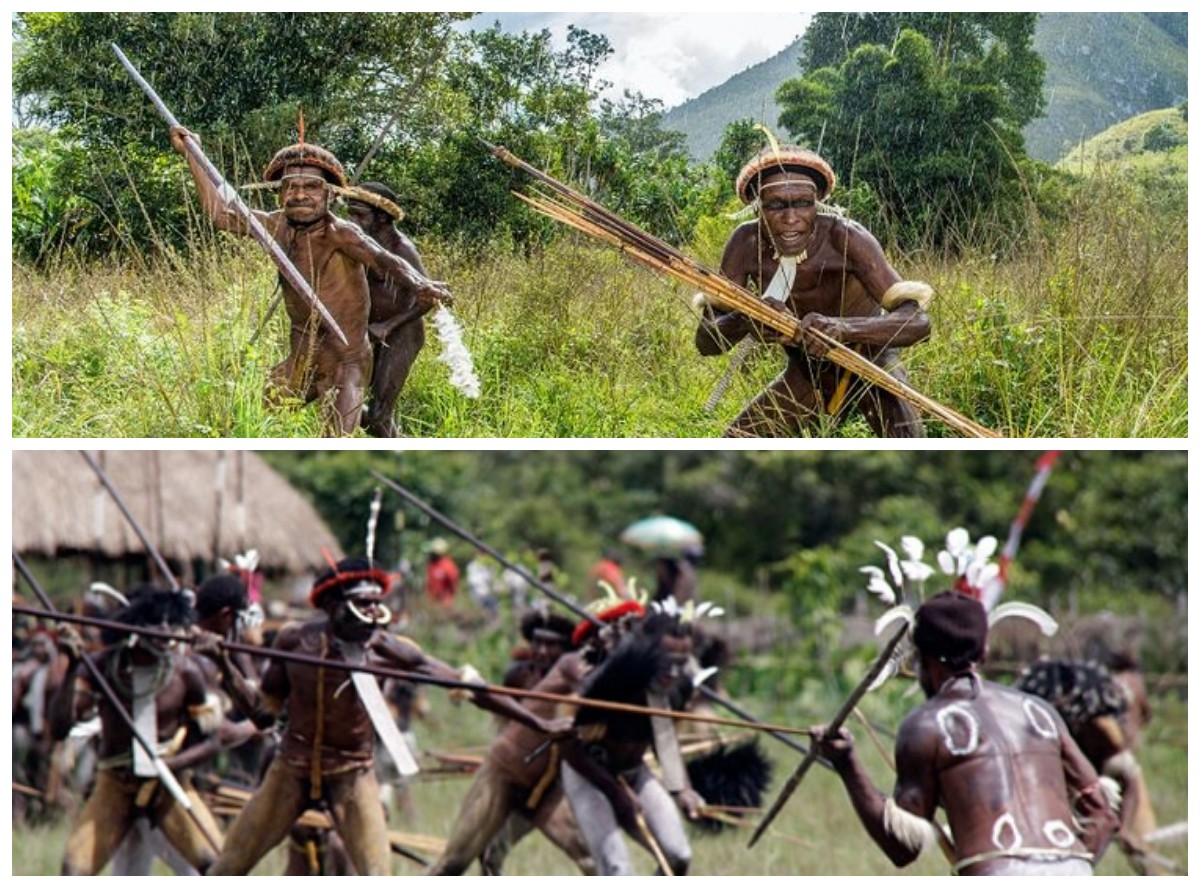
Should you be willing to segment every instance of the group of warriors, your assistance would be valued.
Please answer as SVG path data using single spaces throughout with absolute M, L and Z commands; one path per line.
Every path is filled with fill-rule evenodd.
M 658 873 L 687 874 L 692 860 L 691 832 L 714 809 L 702 770 L 685 761 L 682 728 L 669 714 L 695 708 L 710 671 L 700 662 L 714 646 L 696 618 L 706 606 L 609 594 L 592 604 L 582 622 L 541 608 L 522 616 L 520 644 L 499 685 L 488 685 L 472 667 L 454 668 L 394 631 L 387 603 L 391 576 L 366 558 L 347 558 L 316 577 L 308 597 L 314 615 L 286 623 L 252 657 L 242 643 L 255 636 L 246 586 L 237 572 L 216 574 L 195 591 L 133 588 L 98 635 L 62 624 L 25 633 L 13 668 L 14 780 L 46 796 L 91 749 L 90 792 L 75 816 L 62 861 L 62 874 L 146 874 L 157 856 L 179 873 L 246 874 L 273 848 L 287 842 L 286 874 L 389 874 L 393 850 L 423 862 L 429 874 L 500 873 L 513 847 L 535 828 L 584 874 L 628 875 L 638 870 L 630 843 L 647 851 Z M 1039 660 L 1011 688 L 980 677 L 987 650 L 987 615 L 976 598 L 946 591 L 918 608 L 912 634 L 925 701 L 905 718 L 896 737 L 894 791 L 877 790 L 845 730 L 812 729 L 816 750 L 841 779 L 867 833 L 897 867 L 907 865 L 927 847 L 941 847 L 956 874 L 1088 874 L 1114 837 L 1136 871 L 1153 875 L 1167 871 L 1144 839 L 1154 823 L 1148 793 L 1135 756 L 1140 725 L 1149 717 L 1143 688 L 1092 663 Z M 411 730 L 419 684 L 445 684 L 497 718 L 494 738 L 474 768 L 457 817 L 434 861 L 404 849 L 390 832 L 379 772 L 393 763 L 404 781 L 420 771 Z M 735 764 L 743 805 L 757 806 L 771 776 L 766 757 L 756 754 Z M 650 707 L 653 714 L 596 708 L 589 701 Z M 399 670 L 412 681 L 378 677 L 355 667 Z M 134 741 L 134 729 L 155 743 L 153 754 Z M 237 815 L 222 828 L 206 797 L 224 814 Z M 508 696 L 502 689 L 533 691 L 534 697 Z
M 703 357 L 735 351 L 709 405 L 717 401 L 748 351 L 756 342 L 780 346 L 786 357 L 786 369 L 730 423 L 726 436 L 776 437 L 818 433 L 854 414 L 862 415 L 876 436 L 921 437 L 924 425 L 910 403 L 871 384 L 829 360 L 829 339 L 857 350 L 884 371 L 906 382 L 899 351 L 930 336 L 929 304 L 934 290 L 925 282 L 901 279 L 870 232 L 826 202 L 837 183 L 833 170 L 820 155 L 800 147 L 775 145 L 760 152 L 745 165 L 736 182 L 737 194 L 754 218 L 737 227 L 726 245 L 719 272 L 800 321 L 800 332 L 792 340 L 697 294 L 700 319 L 694 343 Z M 279 282 L 290 323 L 289 353 L 271 372 L 268 394 L 322 402 L 328 433 L 350 435 L 361 423 L 374 436 L 397 436 L 396 399 L 424 342 L 423 316 L 440 303 L 453 302 L 446 284 L 429 279 L 412 242 L 395 227 L 402 214 L 391 191 L 379 183 L 349 188 L 344 167 L 330 151 L 302 141 L 278 151 L 263 173 L 267 184 L 278 187 L 279 210 L 255 213 L 346 336 L 342 343 L 320 319 L 309 302 L 282 273 Z M 177 126 L 171 133 L 173 147 L 187 157 L 204 208 L 219 229 L 247 235 L 249 229 L 224 190 L 213 183 L 187 145 L 196 136 Z M 349 220 L 332 213 L 337 195 L 348 196 Z

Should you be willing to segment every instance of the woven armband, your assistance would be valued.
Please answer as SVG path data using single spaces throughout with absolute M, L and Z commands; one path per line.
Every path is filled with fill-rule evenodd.
M 880 300 L 880 304 L 885 310 L 892 311 L 905 302 L 913 302 L 922 310 L 926 309 L 933 299 L 934 293 L 932 286 L 925 282 L 903 280 L 897 282 L 887 289 Z
M 1122 799 L 1122 793 L 1120 787 L 1114 779 L 1107 776 L 1102 776 L 1094 783 L 1079 792 L 1080 798 L 1098 795 L 1104 804 L 1114 813 L 1119 812 Z
M 896 839 L 909 850 L 920 853 L 926 845 L 937 842 L 935 828 L 931 822 L 899 807 L 892 797 L 888 797 L 885 801 L 883 815 L 883 830 Z
M 732 310 L 734 306 L 729 305 L 718 298 L 709 294 L 697 291 L 693 296 L 691 302 L 693 309 L 698 312 L 702 312 L 707 308 L 711 308 L 716 311 L 727 311 Z

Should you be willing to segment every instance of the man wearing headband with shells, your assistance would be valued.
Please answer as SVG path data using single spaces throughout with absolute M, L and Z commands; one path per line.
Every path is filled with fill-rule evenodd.
M 1038 698 L 980 679 L 975 668 L 986 656 L 988 621 L 984 606 L 973 597 L 952 590 L 930 598 L 917 611 L 912 636 L 919 658 L 918 677 L 928 701 L 904 718 L 896 740 L 896 785 L 890 797 L 880 792 L 857 757 L 845 728 L 834 736 L 819 727 L 813 733 L 820 752 L 834 765 L 866 830 L 896 866 L 907 866 L 927 845 L 947 841 L 933 822 L 937 807 L 944 807 L 953 839 L 949 849 L 955 873 L 967 875 L 1089 875 L 1118 827 L 1108 778 L 1099 778 L 1053 707 Z
M 816 429 L 822 414 L 838 417 L 853 407 L 862 413 L 877 436 L 920 437 L 924 429 L 910 404 L 871 386 L 825 358 L 828 347 L 808 333 L 816 330 L 860 351 L 901 380 L 907 379 L 899 361 L 899 349 L 927 339 L 931 324 L 925 310 L 934 293 L 925 282 L 903 280 L 886 259 L 877 240 L 864 227 L 825 208 L 822 203 L 833 190 L 837 179 L 828 164 L 814 152 L 792 146 L 766 147 L 741 170 L 736 185 L 740 200 L 755 209 L 759 217 L 738 227 L 727 242 L 721 265 L 722 273 L 738 285 L 751 288 L 801 319 L 802 335 L 796 342 L 783 342 L 742 315 L 702 301 L 702 319 L 696 335 L 696 347 L 704 356 L 720 355 L 745 338 L 781 343 L 788 358 L 786 370 L 742 411 L 725 434 L 732 436 L 786 436 Z
M 306 142 L 302 141 L 279 151 L 263 171 L 266 183 L 278 183 L 281 210 L 255 214 L 289 257 L 343 331 L 349 344 L 343 344 L 320 325 L 319 316 L 287 280 L 281 278 L 284 302 L 291 324 L 289 355 L 271 371 L 270 386 L 276 395 L 332 402 L 325 417 L 329 432 L 349 436 L 358 426 L 372 367 L 372 355 L 368 337 L 370 298 L 366 270 L 382 276 L 424 308 L 452 300 L 444 284 L 430 281 L 405 259 L 387 251 L 352 224 L 339 219 L 330 212 L 331 194 L 347 192 L 347 181 L 341 162 L 329 151 Z M 185 147 L 183 127 L 171 131 L 172 146 L 187 159 L 203 205 L 218 229 L 247 235 L 247 227 Z
M 390 871 L 388 829 L 373 762 L 376 730 L 387 745 L 385 729 L 377 719 L 391 718 L 373 676 L 274 659 L 263 676 L 258 704 L 251 717 L 262 727 L 273 723 L 278 713 L 286 710 L 287 724 L 277 755 L 256 792 L 230 828 L 225 847 L 211 874 L 238 875 L 247 873 L 268 851 L 286 838 L 294 821 L 308 808 L 325 804 L 358 875 L 387 875 Z M 310 593 L 310 603 L 325 614 L 311 621 L 284 626 L 273 647 L 326 660 L 387 666 L 440 678 L 481 683 L 470 666 L 459 671 L 423 652 L 414 642 L 386 632 L 391 616 L 383 601 L 392 578 L 363 557 L 344 560 L 318 577 Z M 472 692 L 472 701 L 479 707 L 505 715 L 540 732 L 557 733 L 568 726 L 538 717 L 508 698 L 494 697 L 481 690 Z

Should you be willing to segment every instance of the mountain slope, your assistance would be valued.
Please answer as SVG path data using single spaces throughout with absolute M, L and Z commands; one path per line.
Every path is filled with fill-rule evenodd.
M 1187 95 L 1186 13 L 1183 17 L 1183 45 L 1150 16 L 1134 13 L 1043 13 L 1035 35 L 1035 47 L 1048 65 L 1044 91 L 1047 99 L 1045 117 L 1032 122 L 1024 131 L 1030 155 L 1048 161 L 1057 160 L 1082 140 L 1134 115 L 1179 104 Z
M 800 41 L 796 40 L 778 54 L 733 76 L 722 84 L 666 112 L 663 119 L 663 128 L 685 132 L 690 155 L 698 159 L 707 159 L 718 149 L 726 125 L 736 120 L 751 118 L 776 129 L 779 111 L 773 95 L 781 82 L 799 75 Z
M 1035 46 L 1047 63 L 1045 86 L 1047 113 L 1025 129 L 1030 154 L 1045 161 L 1056 161 L 1082 139 L 1099 132 L 1118 121 L 1142 112 L 1179 104 L 1187 95 L 1187 13 L 1043 13 L 1035 34 Z M 779 114 L 773 95 L 781 82 L 798 75 L 799 40 L 777 55 L 730 78 L 726 82 L 665 113 L 663 127 L 684 132 L 691 155 L 704 160 L 714 153 L 729 122 L 750 117 L 776 129 Z

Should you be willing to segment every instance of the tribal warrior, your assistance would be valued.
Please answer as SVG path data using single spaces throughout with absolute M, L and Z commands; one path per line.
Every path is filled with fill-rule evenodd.
M 252 717 L 261 727 L 273 723 L 278 712 L 286 711 L 287 723 L 280 749 L 258 789 L 229 830 L 229 839 L 211 874 L 237 875 L 247 873 L 266 852 L 284 840 L 294 821 L 308 808 L 325 805 L 358 875 L 388 875 L 389 849 L 385 816 L 374 768 L 375 733 L 388 743 L 387 724 L 396 733 L 395 742 L 403 744 L 373 675 L 274 659 L 263 676 L 260 703 Z M 386 632 L 390 614 L 382 602 L 391 578 L 366 559 L 352 557 L 319 575 L 310 593 L 310 604 L 325 612 L 322 617 L 282 628 L 273 649 L 298 653 L 334 663 L 384 665 L 444 679 L 463 680 L 459 672 L 422 652 L 415 643 Z M 495 698 L 480 689 L 471 698 L 477 706 L 506 715 L 540 731 L 554 732 L 555 727 L 507 698 Z M 408 748 L 391 750 L 397 758 Z
M 322 400 L 327 430 L 336 435 L 350 435 L 358 426 L 372 367 L 372 354 L 368 339 L 370 293 L 365 272 L 369 270 L 406 292 L 418 305 L 427 308 L 452 299 L 445 285 L 429 280 L 404 259 L 387 251 L 353 225 L 330 213 L 331 195 L 348 184 L 341 164 L 331 152 L 302 140 L 277 152 L 263 173 L 267 183 L 279 183 L 280 210 L 269 213 L 254 211 L 257 218 L 285 252 L 346 335 L 345 345 L 323 327 L 316 312 L 286 279 L 279 281 L 291 326 L 289 355 L 271 371 L 269 393 L 311 401 Z M 248 228 L 222 192 L 209 179 L 199 161 L 187 151 L 185 139 L 197 137 L 179 126 L 170 132 L 174 150 L 186 156 L 204 208 L 218 229 L 247 235 Z
M 837 179 L 828 164 L 816 153 L 790 145 L 761 150 L 740 172 L 736 185 L 739 198 L 757 211 L 758 218 L 740 225 L 727 240 L 720 271 L 738 286 L 755 288 L 765 301 L 800 318 L 802 333 L 797 341 L 784 342 L 743 315 L 699 298 L 703 316 L 694 341 L 701 355 L 715 357 L 742 341 L 733 361 L 739 361 L 754 340 L 781 344 L 788 359 L 785 371 L 732 421 L 726 436 L 781 437 L 816 431 L 823 413 L 837 419 L 853 408 L 862 413 L 877 436 L 914 437 L 923 435 L 922 424 L 910 404 L 865 383 L 826 358 L 829 347 L 811 334 L 816 330 L 856 349 L 903 382 L 907 377 L 899 361 L 899 349 L 929 338 L 930 322 L 925 310 L 934 293 L 925 282 L 903 280 L 889 263 L 875 237 L 859 224 L 822 208 Z
M 818 727 L 813 734 L 820 752 L 834 765 L 867 832 L 896 866 L 907 866 L 928 843 L 945 840 L 933 819 L 939 806 L 945 809 L 953 840 L 953 872 L 966 875 L 1089 875 L 1117 829 L 1113 795 L 1077 746 L 1058 713 L 1042 700 L 981 679 L 975 669 L 986 656 L 988 621 L 982 603 L 960 592 L 945 592 L 926 601 L 917 611 L 913 639 L 919 658 L 919 681 L 928 701 L 903 719 L 895 745 L 896 785 L 891 797 L 879 791 L 856 755 L 847 731 L 833 735 Z
M 370 389 L 371 394 L 364 426 L 370 434 L 379 437 L 399 437 L 399 431 L 394 416 L 397 399 L 425 342 L 424 316 L 433 308 L 434 303 L 419 299 L 411 288 L 398 285 L 395 279 L 369 268 L 367 275 L 370 292 L 369 330 L 374 358 Z M 393 190 L 380 183 L 368 182 L 360 185 L 346 203 L 350 219 L 385 250 L 401 258 L 422 275 L 427 273 L 414 243 L 395 226 L 404 216 Z
M 62 740 L 93 702 L 99 707 L 101 723 L 101 758 L 96 784 L 68 840 L 62 866 L 62 875 L 94 875 L 101 871 L 135 825 L 136 818 L 145 816 L 196 871 L 205 872 L 216 858 L 219 829 L 185 773 L 178 780 L 197 819 L 189 818 L 182 803 L 162 784 L 151 756 L 138 744 L 111 701 L 97 693 L 82 665 L 75 632 L 63 631 L 64 647 L 74 669 L 74 680 L 66 681 L 51 703 L 50 720 L 54 736 Z M 221 720 L 220 705 L 208 692 L 200 662 L 171 644 L 141 635 L 104 630 L 106 649 L 95 661 L 142 736 L 155 745 L 168 766 L 190 737 L 204 737 L 215 731 Z M 116 615 L 116 622 L 162 630 L 180 630 L 191 623 L 195 615 L 185 594 L 147 588 L 130 596 L 131 604 Z

